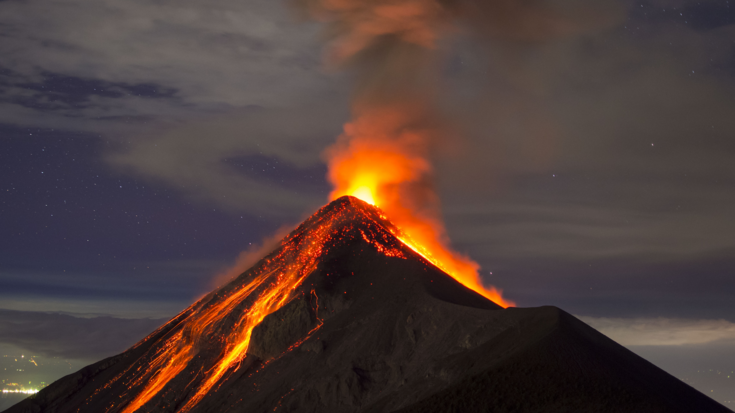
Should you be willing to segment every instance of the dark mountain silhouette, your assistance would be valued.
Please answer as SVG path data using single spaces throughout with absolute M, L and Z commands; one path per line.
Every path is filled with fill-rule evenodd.
M 504 309 L 463 286 L 400 242 L 394 235 L 397 230 L 375 207 L 345 196 L 324 207 L 285 238 L 280 247 L 242 275 L 201 299 L 126 352 L 99 362 L 61 379 L 6 412 L 273 412 L 687 412 L 726 412 L 730 411 L 556 307 Z

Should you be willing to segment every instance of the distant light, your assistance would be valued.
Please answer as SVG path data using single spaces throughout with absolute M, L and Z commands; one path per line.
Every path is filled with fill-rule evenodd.
M 35 394 L 39 391 L 36 389 L 4 389 L 3 388 L 2 393 L 6 394 L 8 393 L 29 394 Z

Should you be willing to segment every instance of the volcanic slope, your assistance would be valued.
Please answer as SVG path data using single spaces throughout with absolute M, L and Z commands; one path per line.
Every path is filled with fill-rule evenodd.
M 724 412 L 730 411 L 556 307 L 504 309 L 458 283 L 396 238 L 398 231 L 377 208 L 351 197 L 343 197 L 322 208 L 283 240 L 280 247 L 230 283 L 210 293 L 124 353 L 93 364 L 48 386 L 37 394 L 10 408 L 7 412 L 263 412 L 282 411 L 305 412 Z

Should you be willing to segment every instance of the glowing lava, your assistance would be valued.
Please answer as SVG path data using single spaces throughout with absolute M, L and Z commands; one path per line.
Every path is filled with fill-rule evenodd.
M 345 125 L 344 132 L 336 144 L 326 151 L 329 167 L 328 178 L 335 187 L 329 198 L 336 199 L 344 195 L 350 195 L 381 208 L 401 230 L 393 234 L 416 252 L 466 286 L 505 308 L 516 305 L 511 301 L 503 298 L 501 290 L 492 286 L 484 287 L 479 276 L 479 265 L 469 258 L 449 248 L 449 241 L 438 211 L 438 198 L 429 182 L 431 167 L 426 154 L 427 131 L 410 125 L 418 124 L 413 120 L 421 110 L 418 106 L 393 105 L 360 109 L 356 120 Z
M 152 346 L 126 370 L 97 390 L 91 397 L 95 397 L 117 383 L 122 383 L 127 389 L 118 402 L 108 405 L 107 412 L 133 413 L 141 409 L 169 408 L 171 403 L 178 405 L 177 412 L 188 412 L 206 396 L 216 391 L 227 378 L 241 366 L 246 357 L 253 329 L 267 316 L 293 300 L 310 296 L 317 323 L 316 327 L 292 345 L 287 351 L 297 347 L 322 326 L 318 313 L 318 298 L 313 289 L 301 291 L 304 280 L 317 268 L 319 261 L 333 248 L 356 238 L 361 238 L 375 247 L 377 251 L 389 257 L 407 258 L 392 234 L 399 232 L 377 208 L 355 205 L 357 201 L 346 198 L 322 209 L 283 240 L 280 247 L 245 273 L 197 302 L 131 349 L 138 349 L 147 342 Z M 176 393 L 177 382 L 185 381 L 187 393 Z M 368 191 L 362 196 L 370 197 Z
M 372 191 L 369 187 L 365 186 L 360 186 L 349 194 L 368 203 L 372 205 L 376 205 L 376 203 L 373 196 Z

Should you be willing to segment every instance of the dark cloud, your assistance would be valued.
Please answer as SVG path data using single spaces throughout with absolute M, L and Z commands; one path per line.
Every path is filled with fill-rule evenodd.
M 134 84 L 110 82 L 94 78 L 86 79 L 52 73 L 42 73 L 37 81 L 31 82 L 24 82 L 22 77 L 18 74 L 7 71 L 3 77 L 6 94 L 11 87 L 17 90 L 23 90 L 26 94 L 20 94 L 15 101 L 11 96 L 5 96 L 9 101 L 32 109 L 43 110 L 53 110 L 60 107 L 82 108 L 86 106 L 95 104 L 95 97 L 114 99 L 126 96 L 133 96 L 145 98 L 174 98 L 176 90 L 146 83 Z
M 1 66 L 5 86 L 0 89 L 1 122 L 38 126 L 40 121 L 32 116 L 39 111 L 24 107 L 29 104 L 36 109 L 54 109 L 53 113 L 46 113 L 48 127 L 128 132 L 123 116 L 154 116 L 158 122 L 187 119 L 194 112 L 229 109 L 251 105 L 263 106 L 294 105 L 311 101 L 313 94 L 331 88 L 326 76 L 319 72 L 319 60 L 316 55 L 312 28 L 305 24 L 297 25 L 279 2 L 258 1 L 241 4 L 224 1 L 209 3 L 190 1 L 166 6 L 143 2 L 109 5 L 69 1 L 48 7 L 39 3 L 4 2 L 0 49 L 4 57 Z M 70 94 L 91 101 L 89 105 L 66 106 L 58 98 L 60 93 L 68 98 Z M 168 96 L 175 90 L 177 99 L 162 103 L 153 97 Z M 122 97 L 112 91 L 98 92 L 110 86 L 116 86 Z M 105 128 L 98 128 L 96 120 L 106 116 Z M 50 78 L 57 90 L 44 90 Z M 75 122 L 67 122 L 71 115 Z
M 346 110 L 335 108 L 331 102 L 316 102 L 309 107 L 269 108 L 250 108 L 224 115 L 183 123 L 134 140 L 126 149 L 110 152 L 107 159 L 115 168 L 138 176 L 172 185 L 199 202 L 223 207 L 232 212 L 286 219 L 314 210 L 327 200 L 326 186 L 317 184 L 306 186 L 299 183 L 323 179 L 324 173 L 320 154 L 323 148 L 337 133 Z
M 12 125 L 87 132 L 91 140 L 103 136 L 111 144 L 105 154 L 115 168 L 149 183 L 175 187 L 198 204 L 225 208 L 231 212 L 287 219 L 320 205 L 325 197 L 319 189 L 310 193 L 305 186 L 286 182 L 293 176 L 312 176 L 320 169 L 320 151 L 337 132 L 345 116 L 345 93 L 340 86 L 343 82 L 322 72 L 314 25 L 297 23 L 281 2 L 257 1 L 246 5 L 222 1 L 215 4 L 191 1 L 165 6 L 142 2 L 114 6 L 70 1 L 38 13 L 39 3 L 3 3 L 4 18 L 0 33 L 13 41 L 0 44 L 4 58 L 0 68 L 0 122 Z M 261 156 L 281 165 L 266 181 L 237 166 L 232 159 L 258 160 Z
M 95 360 L 114 355 L 123 351 L 150 333 L 167 320 L 163 319 L 124 319 L 109 317 L 100 317 L 82 318 L 64 314 L 4 310 L 0 309 L 0 342 L 13 345 L 47 357 L 57 357 L 74 359 Z
M 453 159 L 439 158 L 437 174 L 453 241 L 482 261 L 530 258 L 575 262 L 604 259 L 658 262 L 678 262 L 727 257 L 735 247 L 731 235 L 735 202 L 730 189 L 734 182 L 735 130 L 733 93 L 733 75 L 712 69 L 731 59 L 731 31 L 725 27 L 698 33 L 679 21 L 648 20 L 638 5 L 629 9 L 629 18 L 617 28 L 539 45 L 508 61 L 477 57 L 478 45 L 459 41 L 452 70 L 453 99 L 447 101 L 447 109 L 456 113 L 465 137 Z

